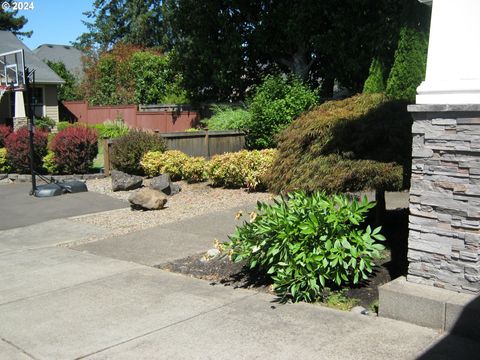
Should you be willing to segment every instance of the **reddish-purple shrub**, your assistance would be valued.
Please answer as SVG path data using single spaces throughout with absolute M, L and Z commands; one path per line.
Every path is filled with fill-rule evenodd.
M 7 150 L 7 158 L 10 165 L 12 166 L 13 170 L 19 173 L 30 173 L 30 156 L 29 133 L 28 129 L 24 127 L 10 134 L 5 140 L 5 146 Z M 42 159 L 47 153 L 48 136 L 46 132 L 41 131 L 37 129 L 34 135 L 34 169 L 39 172 L 42 168 Z
M 70 127 L 63 130 L 56 135 L 51 144 L 51 149 L 54 154 L 54 161 L 60 173 L 79 174 L 87 173 L 89 171 L 98 152 L 98 139 L 95 130 L 85 127 L 80 126 L 78 127 Z
M 0 125 L 0 148 L 6 147 L 5 146 L 5 140 L 8 135 L 12 132 L 12 129 L 9 127 L 4 125 Z

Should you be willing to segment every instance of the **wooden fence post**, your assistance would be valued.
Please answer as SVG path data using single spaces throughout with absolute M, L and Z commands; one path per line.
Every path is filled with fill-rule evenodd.
M 103 143 L 104 159 L 104 172 L 105 176 L 110 176 L 110 149 L 109 147 L 110 139 L 103 139 Z
M 207 159 L 210 159 L 210 145 L 208 129 L 207 127 L 205 130 L 205 142 L 207 155 Z

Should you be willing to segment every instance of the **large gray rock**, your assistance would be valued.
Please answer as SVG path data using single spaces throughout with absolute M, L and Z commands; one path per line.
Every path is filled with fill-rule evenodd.
M 131 175 L 121 172 L 122 171 L 113 170 L 111 173 L 112 187 L 112 191 L 116 192 L 117 191 L 127 191 L 137 189 L 141 187 L 143 183 L 143 179 L 141 176 Z
M 150 188 L 154 189 L 155 190 L 161 191 L 167 195 L 174 195 L 180 192 L 181 191 L 181 187 L 177 184 L 171 182 L 170 175 L 168 174 L 162 174 L 162 175 L 152 178 L 152 179 L 150 183 Z
M 153 189 L 147 188 L 143 188 L 130 195 L 128 199 L 131 204 L 131 208 L 138 210 L 157 210 L 163 208 L 167 202 L 167 198 L 165 194 L 159 191 Z

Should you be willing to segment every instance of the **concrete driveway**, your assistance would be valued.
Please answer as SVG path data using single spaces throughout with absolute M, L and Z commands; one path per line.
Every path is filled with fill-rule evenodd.
M 275 297 L 250 290 L 211 285 L 205 281 L 166 272 L 135 262 L 136 256 L 128 260 L 110 257 L 106 246 L 97 255 L 60 246 L 79 241 L 94 235 L 102 235 L 106 230 L 98 226 L 86 225 L 67 219 L 59 219 L 40 222 L 42 216 L 31 213 L 29 217 L 34 225 L 0 231 L 0 359 L 257 359 L 414 359 L 440 337 L 436 331 L 392 320 L 366 316 L 332 310 L 317 305 L 299 304 L 282 305 L 275 302 Z M 198 235 L 218 230 L 218 214 L 213 214 L 210 222 L 203 217 L 197 221 L 204 226 Z M 183 227 L 189 230 L 189 238 L 195 226 L 194 219 Z M 121 246 L 125 246 L 126 238 L 119 238 Z M 29 198 L 25 203 L 38 200 Z M 20 214 L 21 207 L 17 204 L 17 210 Z
M 50 220 L 110 210 L 127 207 L 128 204 L 114 198 L 96 193 L 85 193 L 69 194 L 48 198 L 38 198 L 28 195 L 31 188 L 31 184 L 2 184 L 0 187 L 0 230 L 9 229 L 38 223 Z

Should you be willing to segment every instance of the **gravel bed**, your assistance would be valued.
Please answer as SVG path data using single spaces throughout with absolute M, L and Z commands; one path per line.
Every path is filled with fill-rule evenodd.
M 213 188 L 206 183 L 190 184 L 182 181 L 178 183 L 183 188 L 180 193 L 169 197 L 165 209 L 154 211 L 134 211 L 129 208 L 114 210 L 95 214 L 91 214 L 72 218 L 72 220 L 84 223 L 96 225 L 111 230 L 108 237 L 121 235 L 192 217 L 235 207 L 240 207 L 260 201 L 267 201 L 272 198 L 270 193 L 249 193 L 243 189 L 233 189 Z M 86 181 L 89 191 L 104 194 L 128 202 L 128 198 L 131 192 L 111 192 L 111 178 L 95 179 Z M 100 240 L 98 238 L 93 238 L 86 241 Z M 148 186 L 148 179 L 143 183 Z

